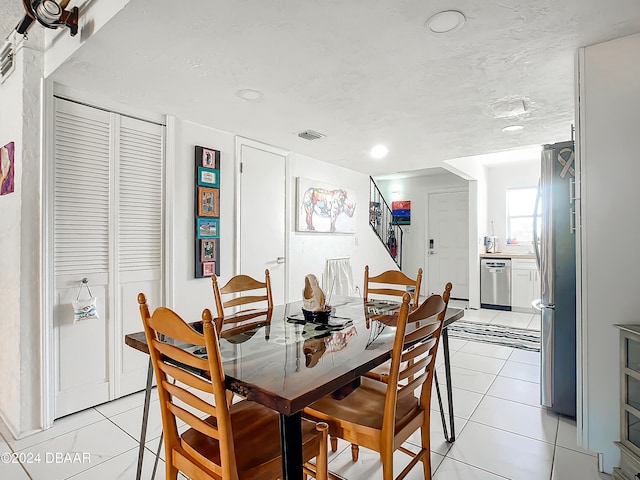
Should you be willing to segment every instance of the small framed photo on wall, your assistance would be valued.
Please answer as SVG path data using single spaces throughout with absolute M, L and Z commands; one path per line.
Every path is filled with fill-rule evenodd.
M 202 187 L 198 187 L 198 209 L 197 216 L 214 217 L 219 217 L 219 189 L 215 188 Z
M 209 168 L 218 168 L 219 158 L 220 152 L 212 149 L 202 148 L 201 166 Z
M 197 238 L 202 239 L 219 238 L 219 219 L 215 218 L 197 218 Z
M 217 169 L 201 167 L 198 167 L 198 178 L 197 182 L 199 186 L 212 187 L 219 187 L 219 170 Z
M 211 262 L 217 260 L 218 239 L 201 239 L 200 242 L 201 262 Z
M 202 265 L 202 275 L 203 277 L 212 276 L 215 272 L 215 268 L 216 262 L 203 262 Z

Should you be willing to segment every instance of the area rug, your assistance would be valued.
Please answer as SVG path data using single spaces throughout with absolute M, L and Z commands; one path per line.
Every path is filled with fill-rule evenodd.
M 447 327 L 448 333 L 450 338 L 462 339 L 516 348 L 536 352 L 540 351 L 540 331 L 505 326 L 493 324 L 481 323 L 460 320 L 455 322 Z

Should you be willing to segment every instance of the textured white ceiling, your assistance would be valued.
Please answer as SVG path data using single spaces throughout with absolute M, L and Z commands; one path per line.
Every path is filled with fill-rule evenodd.
M 64 84 L 155 112 L 168 113 L 371 174 L 382 174 L 440 166 L 445 159 L 495 152 L 569 139 L 574 116 L 574 67 L 577 48 L 640 31 L 640 4 L 638 0 L 501 0 L 497 1 L 451 0 L 264 0 L 210 1 L 134 0 L 81 48 L 53 77 Z M 441 10 L 460 9 L 468 19 L 461 31 L 437 36 L 424 27 L 426 19 Z M 385 143 L 391 151 L 385 160 L 373 161 L 367 153 L 375 143 Z M 265 97 L 256 103 L 237 98 L 236 91 L 249 88 L 262 91 Z M 328 135 L 325 139 L 309 142 L 294 135 L 307 128 Z M 501 127 L 515 123 L 526 126 L 521 132 L 504 134 Z

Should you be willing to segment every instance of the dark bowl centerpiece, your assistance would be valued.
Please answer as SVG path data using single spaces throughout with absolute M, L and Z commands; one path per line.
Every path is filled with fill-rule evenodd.
M 310 311 L 302 308 L 302 310 L 304 317 L 307 322 L 322 323 L 328 323 L 332 310 L 330 306 L 326 305 L 325 306 L 324 310 L 314 311 Z

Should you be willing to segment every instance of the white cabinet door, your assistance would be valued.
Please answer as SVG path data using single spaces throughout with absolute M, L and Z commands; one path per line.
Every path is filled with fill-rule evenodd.
M 533 312 L 532 306 L 532 302 L 536 299 L 540 298 L 540 279 L 535 260 L 531 259 L 512 259 L 512 285 L 511 302 L 513 311 L 528 312 Z
M 531 278 L 532 272 L 531 270 L 512 270 L 512 279 L 511 302 L 512 310 L 516 311 L 524 309 L 531 309 L 532 293 L 532 282 Z

